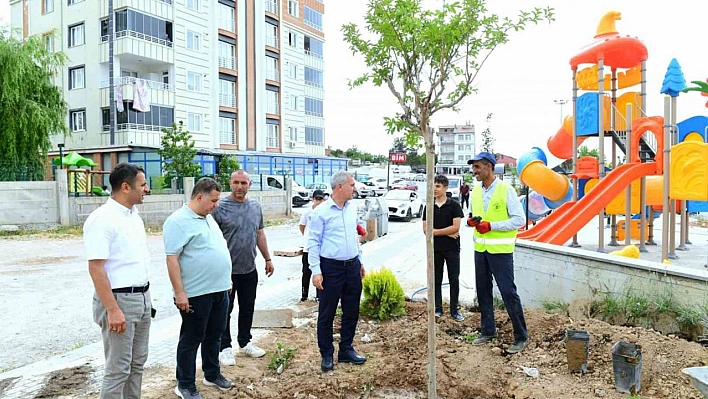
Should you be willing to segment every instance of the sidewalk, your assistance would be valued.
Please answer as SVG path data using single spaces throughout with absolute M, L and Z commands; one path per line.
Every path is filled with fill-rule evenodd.
M 392 270 L 408 295 L 426 286 L 425 245 L 420 223 L 416 222 L 408 224 L 396 224 L 394 232 L 364 245 L 364 260 L 367 271 L 372 271 L 384 266 Z M 83 365 L 87 365 L 95 369 L 90 381 L 92 388 L 97 388 L 103 372 L 104 359 L 102 342 L 98 341 L 94 343 L 0 374 L 0 380 L 15 379 L 2 394 L 2 398 L 15 399 L 23 399 L 32 397 L 38 393 L 50 373 L 59 370 Z M 176 314 L 153 322 L 150 333 L 149 357 L 145 367 L 158 366 L 175 367 L 175 354 L 181 321 L 180 316 Z M 300 293 L 300 276 L 298 267 L 288 266 L 289 272 L 286 278 L 274 283 L 259 286 L 256 309 L 294 308 L 299 301 Z M 462 227 L 463 243 L 460 299 L 462 303 L 471 303 L 476 295 L 473 289 L 467 288 L 474 285 L 473 253 L 471 229 Z M 268 330 L 253 330 L 254 339 L 268 334 Z M 299 258 L 282 258 L 282 263 L 292 264 L 300 262 Z M 422 291 L 416 295 L 416 299 L 425 298 L 426 292 Z M 449 290 L 443 287 L 443 297 L 449 295 Z M 232 330 L 236 329 L 236 319 L 232 318 Z

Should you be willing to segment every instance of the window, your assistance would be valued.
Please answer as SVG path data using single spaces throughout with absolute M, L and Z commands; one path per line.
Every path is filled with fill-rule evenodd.
M 235 120 L 231 118 L 219 117 L 219 135 L 220 143 L 225 144 L 236 144 L 235 135 Z
M 187 74 L 187 91 L 202 92 L 202 75 L 198 73 L 189 71 Z
M 458 151 L 463 151 L 464 149 L 464 145 L 458 145 Z
M 219 41 L 219 68 L 225 68 L 234 70 L 236 69 L 235 50 L 235 46 L 232 44 L 223 41 Z
M 187 8 L 194 10 L 199 10 L 199 0 L 186 0 L 186 4 Z
M 84 1 L 85 0 L 68 0 L 68 5 L 70 6 Z
M 166 85 L 169 85 L 170 83 L 169 75 L 169 71 L 163 71 L 162 74 L 162 83 Z
M 69 89 L 71 90 L 76 89 L 80 89 L 85 87 L 85 69 L 83 65 L 79 67 L 74 67 L 69 69 Z
M 322 128 L 318 128 L 306 126 L 305 129 L 305 136 L 306 144 L 313 145 L 318 145 L 322 146 L 324 143 L 324 132 Z
M 54 51 L 54 38 L 51 34 L 47 34 L 43 36 L 43 38 L 46 52 L 53 53 Z
M 172 46 L 173 32 L 173 26 L 172 22 L 167 21 L 157 18 L 129 9 L 125 9 L 115 12 L 115 32 L 118 37 L 124 36 L 126 31 L 139 33 L 150 38 L 159 39 L 155 40 L 145 39 L 160 44 L 170 47 Z M 106 26 L 106 31 L 105 35 L 107 35 L 107 23 Z
M 290 78 L 294 79 L 298 79 L 298 64 L 294 63 L 289 63 L 287 67 L 288 75 Z
M 288 13 L 296 18 L 299 17 L 299 4 L 297 0 L 289 0 L 288 3 Z
M 318 116 L 323 117 L 323 102 L 322 100 L 306 97 L 305 98 L 305 114 L 308 115 Z
M 278 81 L 279 79 L 278 63 L 278 59 L 274 58 L 275 57 L 266 56 L 266 79 L 274 81 Z
M 266 23 L 266 45 L 276 48 L 278 47 L 278 40 L 277 42 L 278 33 L 277 26 L 269 23 Z
M 306 54 L 314 56 L 319 58 L 323 58 L 323 42 L 317 39 L 308 36 L 304 36 L 304 49 Z
M 295 95 L 289 95 L 288 106 L 289 109 L 292 110 L 297 111 L 298 109 L 298 104 L 297 99 L 299 98 Z
M 289 46 L 296 48 L 297 48 L 298 37 L 297 33 L 291 31 L 291 32 L 288 33 L 288 42 Z
M 116 122 L 119 129 L 123 129 L 128 128 L 119 125 L 131 124 L 136 125 L 143 125 L 143 128 L 154 130 L 159 130 L 163 127 L 171 128 L 174 122 L 174 108 L 151 105 L 149 112 L 140 112 L 132 109 L 132 102 L 124 100 L 123 104 L 124 112 L 120 112 L 116 114 Z M 109 108 L 102 108 L 102 118 L 103 130 L 107 131 L 109 127 Z
M 298 131 L 297 127 L 289 127 L 289 138 L 290 142 L 297 142 L 298 140 Z
M 305 24 L 319 31 L 323 31 L 323 19 L 322 14 L 309 7 L 305 6 L 304 9 L 304 17 L 303 19 Z
M 75 25 L 69 26 L 68 31 L 68 47 L 73 47 L 85 44 L 85 36 L 84 23 L 80 23 Z
M 323 72 L 319 70 L 305 66 L 305 84 L 312 86 L 319 87 L 323 87 Z
M 121 71 L 121 77 L 129 77 L 136 78 L 138 77 L 138 73 L 136 71 L 132 71 L 123 69 Z
M 278 14 L 278 4 L 277 0 L 265 0 L 265 11 L 268 12 L 275 14 Z
M 84 108 L 80 110 L 76 110 L 70 111 L 70 125 L 72 132 L 80 132 L 86 130 L 85 120 L 86 112 Z
M 218 3 L 219 21 L 219 28 L 232 32 L 235 32 L 235 18 L 234 7 L 220 3 Z
M 188 30 L 187 33 L 187 48 L 191 50 L 199 51 L 200 49 L 200 34 L 197 33 L 193 31 Z
M 266 90 L 266 98 L 267 100 L 266 113 L 273 114 L 278 114 L 279 112 L 278 101 L 278 92 L 273 91 L 269 90 Z
M 200 114 L 188 112 L 187 115 L 187 130 L 191 132 L 201 132 L 202 130 L 202 115 Z
M 267 123 L 266 125 L 267 129 L 266 136 L 266 146 L 270 148 L 280 148 L 279 131 L 279 125 L 275 124 Z
M 219 81 L 219 105 L 234 108 L 236 107 L 235 98 L 235 82 L 230 81 L 221 79 Z
M 54 11 L 54 0 L 42 0 L 42 9 L 43 7 L 42 13 L 45 14 L 50 13 Z

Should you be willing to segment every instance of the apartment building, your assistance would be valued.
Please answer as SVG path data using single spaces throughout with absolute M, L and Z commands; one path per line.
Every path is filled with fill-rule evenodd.
M 54 80 L 61 87 L 70 110 L 66 118 L 72 137 L 53 139 L 53 145 L 64 144 L 64 151 L 75 151 L 93 158 L 102 170 L 108 170 L 118 162 L 128 161 L 143 166 L 149 176 L 161 175 L 161 161 L 155 150 L 161 146 L 162 129 L 180 121 L 191 133 L 199 151 L 196 161 L 200 163 L 204 174 L 216 173 L 219 158 L 225 154 L 235 154 L 243 168 L 252 173 L 267 174 L 290 174 L 301 183 L 320 180 L 338 170 L 346 168 L 346 161 L 325 156 L 324 107 L 324 65 L 323 0 L 261 0 L 251 1 L 215 0 L 113 0 L 114 30 L 109 29 L 109 0 L 11 0 L 11 26 L 25 36 L 42 35 L 49 51 L 63 51 L 68 57 L 68 65 Z M 111 130 L 111 96 L 115 105 L 115 121 Z M 108 75 L 113 62 L 113 79 Z
M 464 125 L 440 126 L 438 129 L 439 151 L 438 164 L 464 164 L 476 154 L 476 138 L 474 125 L 467 123 Z

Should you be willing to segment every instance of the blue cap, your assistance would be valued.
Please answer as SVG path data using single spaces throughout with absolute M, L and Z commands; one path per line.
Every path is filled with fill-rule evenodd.
M 496 159 L 494 155 L 488 152 L 482 152 L 478 153 L 475 157 L 467 161 L 467 164 L 470 165 L 474 162 L 478 161 L 485 160 L 489 161 L 492 165 L 496 165 Z

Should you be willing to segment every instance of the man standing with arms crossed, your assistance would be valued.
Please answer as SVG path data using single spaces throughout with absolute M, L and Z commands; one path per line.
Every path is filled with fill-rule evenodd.
M 224 235 L 231 255 L 233 288 L 230 293 L 227 323 L 221 342 L 221 351 L 219 358 L 221 365 L 236 365 L 232 348 L 231 323 L 231 316 L 234 306 L 234 300 L 238 299 L 238 324 L 237 341 L 242 354 L 255 358 L 265 356 L 265 351 L 251 342 L 251 330 L 253 319 L 258 281 L 258 274 L 255 261 L 257 247 L 265 260 L 265 272 L 268 277 L 272 276 L 274 269 L 270 256 L 265 232 L 262 209 L 258 201 L 247 197 L 248 191 L 252 184 L 249 174 L 241 169 L 232 173 L 230 181 L 231 195 L 222 199 L 212 214 Z
M 338 171 L 331 178 L 332 193 L 329 199 L 312 212 L 309 223 L 309 235 L 307 247 L 309 264 L 313 274 L 312 283 L 320 292 L 319 310 L 317 324 L 317 337 L 319 349 L 322 357 L 321 370 L 325 372 L 334 370 L 333 323 L 338 304 L 341 298 L 342 312 L 338 358 L 339 363 L 363 364 L 367 357 L 360 356 L 352 346 L 359 315 L 359 306 L 362 290 L 362 280 L 365 276 L 365 269 L 361 260 L 361 253 L 357 231 L 357 209 L 351 202 L 355 188 L 354 177 L 347 171 Z
M 497 335 L 494 313 L 492 287 L 492 276 L 496 282 L 514 329 L 514 342 L 506 351 L 511 354 L 519 352 L 525 348 L 529 339 L 522 307 L 514 281 L 513 253 L 518 229 L 525 225 L 525 215 L 514 188 L 494 176 L 495 157 L 487 152 L 481 152 L 467 163 L 473 165 L 473 173 L 480 184 L 476 184 L 472 192 L 472 217 L 468 219 L 467 224 L 475 229 L 474 233 L 476 287 L 481 316 L 481 336 L 472 343 L 478 345 L 492 341 Z
M 149 190 L 143 168 L 120 162 L 108 176 L 112 189 L 112 195 L 106 203 L 91 213 L 84 224 L 83 236 L 89 272 L 95 288 L 93 300 L 93 319 L 101 328 L 105 359 L 105 369 L 100 395 L 100 399 L 140 399 L 143 368 L 148 356 L 148 343 L 152 309 L 148 280 L 150 260 L 144 224 L 135 205 L 142 203 L 145 195 Z
M 176 376 L 178 384 L 174 392 L 181 399 L 202 399 L 195 382 L 197 350 L 201 344 L 202 368 L 204 372 L 203 385 L 214 386 L 223 391 L 231 389 L 233 383 L 221 374 L 219 360 L 221 338 L 226 326 L 227 312 L 229 303 L 228 292 L 231 288 L 231 259 L 226 242 L 218 226 L 210 214 L 218 205 L 221 187 L 215 180 L 205 177 L 197 181 L 192 190 L 190 202 L 170 215 L 163 225 L 163 236 L 169 277 L 173 287 L 175 305 L 179 308 L 182 321 L 177 349 L 177 359 Z

